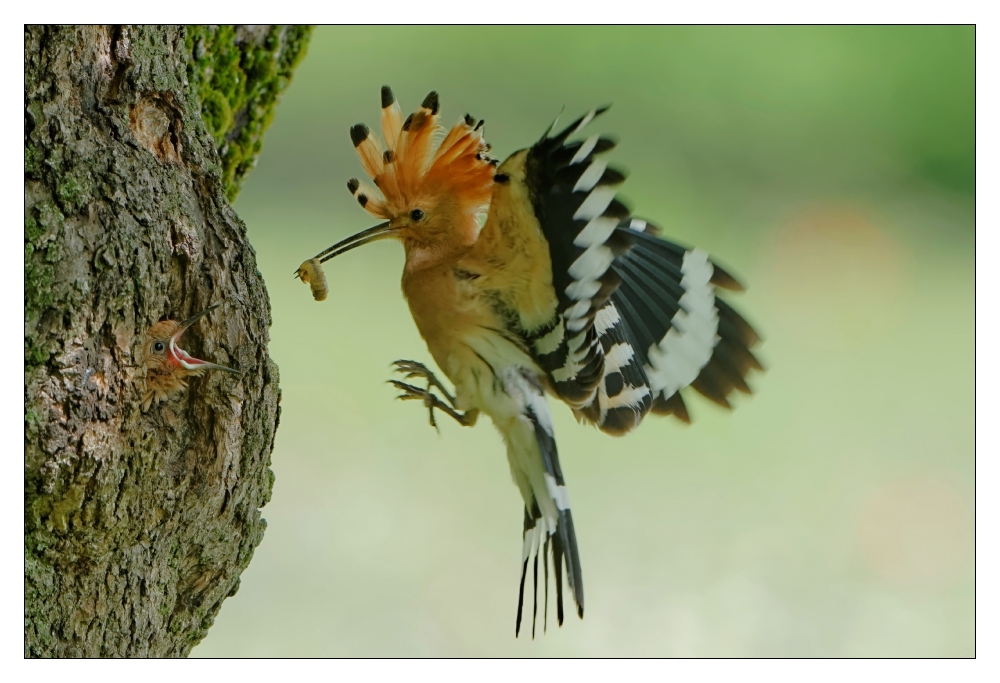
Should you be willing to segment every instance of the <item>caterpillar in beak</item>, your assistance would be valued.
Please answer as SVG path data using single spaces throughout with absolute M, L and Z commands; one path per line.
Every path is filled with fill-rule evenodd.
M 310 285 L 311 290 L 314 300 L 318 301 L 322 301 L 326 299 L 329 291 L 325 275 L 320 262 L 318 258 L 313 258 L 302 263 L 295 274 L 301 281 Z

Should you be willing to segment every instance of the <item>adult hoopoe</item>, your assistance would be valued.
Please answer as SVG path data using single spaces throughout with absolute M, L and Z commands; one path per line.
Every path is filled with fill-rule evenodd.
M 427 389 L 392 379 L 404 399 L 419 399 L 429 408 L 432 426 L 437 408 L 470 427 L 481 411 L 489 415 L 505 440 L 512 476 L 525 502 L 522 561 L 516 627 L 519 634 L 528 566 L 533 559 L 533 636 L 538 604 L 538 556 L 543 558 L 547 619 L 549 553 L 553 560 L 558 622 L 563 622 L 563 568 L 581 619 L 584 605 L 581 565 L 567 490 L 558 457 L 545 392 L 566 402 L 578 418 L 616 436 L 634 429 L 648 412 L 671 415 L 690 422 L 681 391 L 689 386 L 728 409 L 731 391 L 751 392 L 744 379 L 751 368 L 762 369 L 750 349 L 759 341 L 752 327 L 716 294 L 716 287 L 740 291 L 741 285 L 702 252 L 660 239 L 654 225 L 632 216 L 614 193 L 626 176 L 597 157 L 616 143 L 597 134 L 576 142 L 571 139 L 607 108 L 595 109 L 554 135 L 554 123 L 536 144 L 511 155 L 498 169 L 482 136 L 482 124 L 466 114 L 437 144 L 439 100 L 433 91 L 406 121 L 389 87 L 382 87 L 382 142 L 361 123 L 350 129 L 362 166 L 380 192 L 352 178 L 347 186 L 364 209 L 386 221 L 334 245 L 303 265 L 306 279 L 315 278 L 320 263 L 359 246 L 389 237 L 401 241 L 407 255 L 401 285 L 417 326 L 436 363 L 454 385 L 454 397 L 422 363 L 397 360 L 396 370 L 427 382 Z

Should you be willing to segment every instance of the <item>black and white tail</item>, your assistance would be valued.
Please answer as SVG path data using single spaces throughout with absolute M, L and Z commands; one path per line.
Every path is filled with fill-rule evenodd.
M 534 638 L 538 613 L 539 555 L 542 559 L 544 583 L 543 629 L 547 627 L 548 583 L 550 553 L 555 581 L 557 621 L 561 627 L 564 619 L 563 569 L 580 618 L 583 617 L 584 603 L 581 565 L 568 494 L 560 466 L 550 414 L 539 381 L 523 370 L 511 368 L 503 378 L 506 393 L 513 398 L 520 408 L 520 413 L 504 431 L 513 475 L 526 500 L 525 507 L 521 574 L 515 632 L 519 635 L 523 613 L 525 588 L 530 565 L 533 578 L 532 634 Z

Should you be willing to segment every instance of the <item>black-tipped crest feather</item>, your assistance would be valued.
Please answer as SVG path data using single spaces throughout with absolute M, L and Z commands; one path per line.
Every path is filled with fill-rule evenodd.
M 369 129 L 365 123 L 358 123 L 351 127 L 350 132 L 352 142 L 356 148 L 368 137 Z
M 436 115 L 439 110 L 439 97 L 437 91 L 431 91 L 424 99 L 421 106 L 426 109 L 430 110 L 432 115 Z
M 383 85 L 381 89 L 381 105 L 383 109 L 391 106 L 395 101 L 395 97 L 393 92 L 388 85 Z

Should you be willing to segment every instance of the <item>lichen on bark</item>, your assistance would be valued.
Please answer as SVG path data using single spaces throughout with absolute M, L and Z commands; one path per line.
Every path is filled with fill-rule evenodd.
M 184 656 L 203 638 L 226 597 L 234 593 L 266 526 L 259 509 L 268 502 L 274 477 L 268 466 L 279 413 L 278 372 L 267 352 L 270 305 L 244 225 L 228 204 L 259 151 L 261 136 L 309 33 L 300 29 L 130 26 L 25 26 L 25 656 Z M 147 328 L 160 319 L 185 317 L 217 302 L 224 306 L 185 334 L 186 346 L 195 354 L 238 369 L 242 374 L 193 379 L 187 391 L 144 412 L 136 346 Z M 239 65 L 254 65 L 250 89 L 231 91 L 252 116 L 222 132 L 239 146 L 220 150 L 218 132 L 203 122 L 199 70 L 191 35 L 213 35 L 218 50 L 223 36 L 256 35 L 265 36 L 256 57 Z M 266 50 L 276 65 L 273 71 L 258 65 Z

